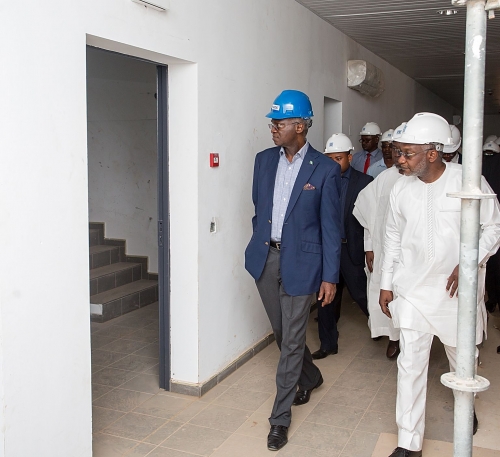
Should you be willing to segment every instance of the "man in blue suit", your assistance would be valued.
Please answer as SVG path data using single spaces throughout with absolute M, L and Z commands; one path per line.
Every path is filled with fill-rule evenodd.
M 318 298 L 323 300 L 323 306 L 333 301 L 339 276 L 341 243 L 340 232 L 340 166 L 311 147 L 306 138 L 313 114 L 312 107 L 307 95 L 299 91 L 285 90 L 277 97 L 268 116 L 271 120 L 270 128 L 275 147 L 258 153 L 255 161 L 252 196 L 255 207 L 255 215 L 252 220 L 253 234 L 245 253 L 245 267 L 254 278 L 281 352 L 276 375 L 277 393 L 270 419 L 271 428 L 268 438 L 268 449 L 277 451 L 287 443 L 287 434 L 291 419 L 291 406 L 307 403 L 312 391 L 324 382 L 319 369 L 314 365 L 311 354 L 305 343 L 307 325 L 313 294 L 319 290 Z

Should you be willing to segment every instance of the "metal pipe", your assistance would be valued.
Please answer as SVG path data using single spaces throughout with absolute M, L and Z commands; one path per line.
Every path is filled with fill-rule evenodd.
M 480 223 L 479 219 L 481 198 L 467 198 L 466 194 L 481 194 L 482 142 L 483 130 L 485 69 L 486 16 L 485 0 L 468 0 L 467 7 L 464 100 L 464 111 L 462 197 L 461 210 L 460 251 L 458 307 L 458 324 L 456 382 L 475 380 L 475 371 L 478 267 L 478 254 Z M 454 457 L 472 457 L 473 416 L 474 412 L 474 390 L 455 389 L 454 428 Z

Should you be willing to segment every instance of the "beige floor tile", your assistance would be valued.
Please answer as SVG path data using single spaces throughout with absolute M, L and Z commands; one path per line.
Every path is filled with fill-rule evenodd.
M 117 420 L 124 416 L 125 413 L 112 410 L 95 406 L 93 406 L 92 411 L 92 430 L 94 434 L 101 431 Z
M 156 446 L 144 443 L 140 443 L 134 448 L 130 451 L 125 454 L 126 457 L 144 457 L 151 454 L 149 453 L 154 450 Z
M 97 434 L 93 436 L 93 457 L 121 457 L 125 455 L 140 443 L 135 441 L 104 434 Z
M 155 394 L 160 392 L 159 381 L 159 377 L 155 375 L 145 374 L 139 374 L 119 387 L 128 390 L 133 390 L 148 393 Z
M 177 431 L 161 444 L 160 446 L 204 456 L 210 456 L 231 434 L 227 432 L 186 424 Z
M 346 372 L 354 372 L 368 374 L 387 375 L 391 369 L 393 365 L 390 361 L 373 360 L 356 357 L 352 361 L 348 367 L 346 368 Z
M 360 374 L 361 373 L 350 371 L 352 372 L 345 372 L 338 378 L 334 384 L 334 386 L 347 387 L 361 390 L 365 390 L 378 391 L 385 379 L 385 375 L 371 374 L 368 376 Z
M 244 389 L 235 387 L 231 387 L 219 397 L 214 400 L 214 403 L 224 406 L 244 409 L 250 411 L 255 411 L 272 395 L 264 392 L 250 392 Z
M 92 399 L 93 401 L 99 398 L 103 395 L 109 392 L 115 388 L 112 388 L 114 387 L 97 384 L 92 384 Z
M 363 417 L 358 425 L 357 430 L 362 431 L 379 434 L 382 433 L 397 433 L 397 428 L 395 420 L 395 413 L 387 413 L 376 411 L 367 411 Z
M 104 433 L 125 438 L 133 439 L 139 441 L 141 441 L 165 424 L 165 420 L 161 418 L 137 414 L 138 413 L 129 413 L 115 421 L 104 430 Z
M 191 404 L 193 400 L 189 400 L 181 398 L 177 398 L 172 396 L 161 395 L 157 395 L 140 404 L 140 406 L 136 408 L 134 412 L 158 417 L 166 419 L 171 419 L 185 408 Z
M 371 457 L 379 437 L 379 435 L 371 433 L 358 431 L 354 431 L 349 440 L 347 444 L 341 453 L 341 457 Z
M 327 451 L 336 456 L 340 454 L 340 453 L 347 443 L 353 431 L 345 429 L 319 424 L 315 424 L 307 422 L 303 422 L 291 437 L 289 442 L 293 444 L 324 451 Z
M 329 389 L 323 397 L 320 402 L 360 409 L 367 409 L 376 394 L 376 391 L 354 389 L 347 387 L 340 387 L 335 385 Z
M 91 357 L 92 364 L 101 366 L 106 367 L 117 361 L 121 359 L 126 356 L 123 354 L 109 351 L 105 351 L 100 349 L 92 350 Z
M 114 389 L 114 390 L 104 395 L 95 401 L 93 405 L 124 412 L 129 412 L 143 403 L 152 397 L 151 394 L 119 389 Z
M 150 368 L 158 364 L 158 359 L 139 356 L 132 354 L 124 357 L 111 365 L 112 368 L 120 369 L 125 370 L 137 372 L 141 373 Z
M 109 367 L 107 367 L 93 374 L 92 378 L 92 382 L 97 384 L 104 385 L 111 387 L 117 387 L 121 385 L 136 376 L 138 374 L 133 372 L 125 370 L 121 370 Z
M 390 391 L 388 392 L 381 389 L 375 396 L 369 407 L 370 410 L 383 412 L 395 414 L 396 408 L 396 396 L 394 391 Z
M 339 454 L 329 451 L 323 451 L 321 450 L 308 448 L 288 443 L 287 445 L 278 452 L 279 457 L 335 457 Z
M 354 430 L 362 418 L 365 411 L 361 409 L 355 409 L 343 406 L 334 405 L 327 403 L 319 403 L 305 419 L 305 421 L 314 423 L 327 425 Z
M 129 339 L 121 338 L 122 339 L 115 340 L 99 348 L 106 351 L 121 353 L 127 355 L 135 352 L 149 345 L 147 342 L 133 340 Z
M 245 457 L 268 457 L 273 454 L 276 455 L 276 453 L 268 450 L 267 447 L 267 441 L 266 437 L 260 438 L 255 438 L 247 436 L 232 435 L 229 439 L 222 444 L 211 456 L 214 457 L 234 457 L 238 456 Z
M 144 439 L 145 442 L 157 445 L 161 444 L 181 427 L 183 426 L 183 423 L 170 420 L 153 433 Z
M 206 427 L 230 432 L 234 432 L 248 419 L 252 412 L 212 404 L 210 405 L 189 421 L 192 424 Z

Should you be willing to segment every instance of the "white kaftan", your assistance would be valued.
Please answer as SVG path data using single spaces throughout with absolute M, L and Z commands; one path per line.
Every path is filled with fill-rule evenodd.
M 446 163 L 446 169 L 438 180 L 427 185 L 415 176 L 398 180 L 391 190 L 382 262 L 381 290 L 393 290 L 395 298 L 389 305 L 395 327 L 414 330 L 438 336 L 445 345 L 456 347 L 458 297 L 450 298 L 446 286 L 448 278 L 459 262 L 461 199 L 448 197 L 447 193 L 461 191 L 462 166 L 454 163 Z M 489 257 L 497 251 L 500 241 L 500 209 L 496 199 L 485 199 L 481 201 L 480 219 L 481 231 L 479 245 L 479 265 L 483 267 Z M 481 343 L 486 322 L 486 313 L 484 307 L 484 268 L 480 268 L 478 290 L 477 344 Z M 493 193 L 486 180 L 481 178 L 482 192 Z M 394 271 L 394 261 L 399 261 L 398 267 Z
M 394 165 L 383 172 L 373 181 L 360 192 L 355 203 L 353 214 L 365 229 L 365 251 L 373 251 L 374 255 L 373 272 L 367 270 L 368 286 L 368 293 L 369 325 L 372 337 L 387 336 L 393 341 L 399 340 L 399 329 L 395 329 L 391 319 L 386 316 L 381 310 L 379 303 L 383 242 L 384 244 L 386 217 L 390 193 L 395 182 L 403 176 Z

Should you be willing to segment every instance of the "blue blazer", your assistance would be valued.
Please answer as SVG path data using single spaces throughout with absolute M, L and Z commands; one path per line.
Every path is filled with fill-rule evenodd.
M 292 296 L 309 295 L 319 290 L 322 281 L 337 283 L 339 278 L 341 241 L 340 236 L 340 165 L 309 146 L 293 188 L 285 216 L 282 232 L 280 261 L 282 284 L 286 293 Z M 264 269 L 270 246 L 273 201 L 275 181 L 279 159 L 279 146 L 258 153 L 255 160 L 252 196 L 255 207 L 255 215 L 252 220 L 253 234 L 245 252 L 245 267 L 255 280 L 259 279 Z M 310 190 L 302 190 L 306 184 L 311 184 L 316 189 Z

